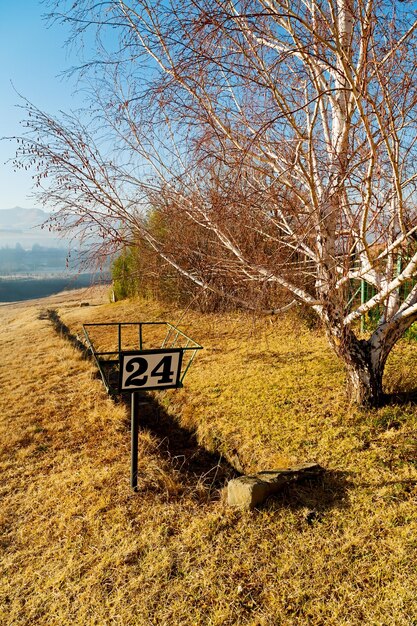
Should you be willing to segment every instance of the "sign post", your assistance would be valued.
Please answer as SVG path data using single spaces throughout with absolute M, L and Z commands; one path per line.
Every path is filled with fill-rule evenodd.
M 142 398 L 142 391 L 178 388 L 183 386 L 183 380 L 196 354 L 202 347 L 176 327 L 166 322 L 119 322 L 111 323 L 84 324 L 83 328 L 87 344 L 99 369 L 103 383 L 110 394 L 131 393 L 131 460 L 130 483 L 133 490 L 137 492 L 138 478 L 138 452 L 139 414 L 140 406 L 147 404 Z M 163 331 L 161 348 L 143 349 L 145 336 L 143 329 Z M 117 349 L 95 349 L 94 344 L 106 343 L 105 333 L 117 330 Z M 123 349 L 127 342 L 123 340 L 123 331 L 130 336 L 132 330 L 137 332 L 137 336 L 139 349 Z M 97 339 L 93 341 L 90 332 L 95 332 Z
M 140 396 L 139 392 L 133 392 L 131 395 L 131 465 L 130 482 L 131 488 L 135 491 L 137 491 L 138 475 L 138 444 L 139 422 L 139 416 Z
M 154 390 L 179 387 L 182 358 L 181 349 L 158 349 L 154 350 L 130 351 L 120 353 L 119 388 L 120 392 L 131 392 L 131 466 L 130 483 L 133 490 L 137 491 L 138 477 L 138 444 L 139 422 L 139 408 L 141 404 L 140 399 L 140 390 Z

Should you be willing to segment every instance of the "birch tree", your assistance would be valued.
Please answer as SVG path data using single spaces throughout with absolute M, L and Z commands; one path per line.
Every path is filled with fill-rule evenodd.
M 139 0 L 92 3 L 87 0 L 72 4 L 66 12 L 58 2 L 53 18 L 73 23 L 75 37 L 94 27 L 100 56 L 84 64 L 80 72 L 92 82 L 96 133 L 71 119 L 57 121 L 32 106 L 18 162 L 38 166 L 37 181 L 45 198 L 58 210 L 55 218 L 60 225 L 76 223 L 86 229 L 97 226 L 107 244 L 118 244 L 132 232 L 140 235 L 177 270 L 204 287 L 209 287 L 204 269 L 197 270 L 172 248 L 166 251 L 148 229 L 143 217 L 149 202 L 158 202 L 172 219 L 183 217 L 205 231 L 216 244 L 216 270 L 255 285 L 275 284 L 290 294 L 291 299 L 312 308 L 322 321 L 332 347 L 345 364 L 354 399 L 361 404 L 379 405 L 383 398 L 382 378 L 387 357 L 397 341 L 417 318 L 417 285 L 401 300 L 400 287 L 417 277 L 416 214 L 417 24 L 415 3 L 375 0 Z M 378 311 L 378 323 L 366 339 L 358 333 L 358 320 L 373 311 Z M 352 300 L 352 287 L 362 280 L 372 287 L 372 296 L 365 301 Z

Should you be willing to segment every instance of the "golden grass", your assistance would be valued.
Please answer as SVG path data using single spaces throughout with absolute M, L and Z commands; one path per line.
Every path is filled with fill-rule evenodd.
M 165 309 L 156 303 L 136 302 L 105 304 L 105 295 L 88 295 L 92 306 L 79 308 L 79 296 L 73 293 L 37 302 L 0 307 L 2 335 L 0 369 L 0 569 L 0 623 L 9 626 L 35 625 L 124 626 L 149 625 L 354 626 L 409 626 L 417 624 L 416 582 L 417 414 L 414 405 L 392 406 L 370 412 L 356 411 L 345 396 L 343 370 L 332 356 L 321 333 L 311 332 L 293 318 L 256 320 L 245 315 L 205 315 Z M 248 472 L 273 468 L 289 462 L 318 461 L 328 470 L 319 484 L 293 486 L 252 514 L 232 511 L 210 486 L 211 476 L 192 475 L 173 454 L 161 431 L 141 430 L 139 442 L 139 493 L 129 489 L 129 409 L 108 399 L 92 364 L 55 331 L 48 319 L 38 319 L 41 310 L 54 307 L 74 334 L 84 322 L 158 319 L 176 322 L 205 347 L 188 373 L 184 389 L 157 394 L 175 425 L 197 430 L 199 442 Z M 388 363 L 387 386 L 402 383 L 404 390 L 417 387 L 415 345 L 402 341 Z M 167 438 L 179 432 L 167 428 Z

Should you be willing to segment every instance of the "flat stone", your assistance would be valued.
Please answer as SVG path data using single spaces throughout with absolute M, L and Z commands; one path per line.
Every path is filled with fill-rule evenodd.
M 306 463 L 295 466 L 274 470 L 262 471 L 253 475 L 243 476 L 229 481 L 227 489 L 228 491 L 228 506 L 249 510 L 264 502 L 270 496 L 279 491 L 285 485 L 293 481 L 299 481 L 318 476 L 322 474 L 324 470 L 318 463 Z

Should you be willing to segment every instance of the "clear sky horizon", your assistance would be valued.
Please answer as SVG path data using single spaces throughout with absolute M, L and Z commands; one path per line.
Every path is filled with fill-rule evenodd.
M 21 103 L 18 93 L 40 108 L 53 114 L 61 110 L 69 111 L 78 107 L 82 103 L 80 95 L 75 93 L 76 82 L 59 76 L 67 69 L 77 64 L 77 55 L 64 47 L 69 31 L 63 26 L 58 24 L 50 25 L 42 17 L 47 11 L 45 4 L 37 0 L 20 0 L 16 2 L 9 0 L 0 0 L 0 138 L 22 134 L 24 130 L 19 123 L 24 117 L 24 112 L 17 107 Z M 31 172 L 24 171 L 14 172 L 12 164 L 6 162 L 15 156 L 15 143 L 11 141 L 0 141 L 0 209 L 8 209 L 17 206 L 27 208 L 40 207 L 30 195 L 32 187 Z

